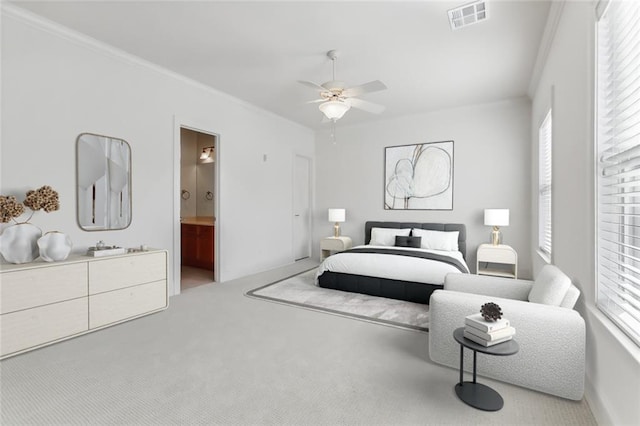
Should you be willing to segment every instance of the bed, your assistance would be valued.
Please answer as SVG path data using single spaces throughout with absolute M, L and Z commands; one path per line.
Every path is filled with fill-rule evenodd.
M 443 287 L 445 275 L 449 273 L 470 273 L 466 261 L 466 229 L 465 224 L 441 223 L 393 222 L 368 221 L 365 225 L 365 244 L 330 256 L 320 264 L 316 277 L 316 282 L 320 287 L 428 304 L 432 292 Z

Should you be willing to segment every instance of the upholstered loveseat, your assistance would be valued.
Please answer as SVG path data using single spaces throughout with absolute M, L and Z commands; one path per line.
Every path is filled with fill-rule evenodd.
M 443 290 L 434 291 L 430 299 L 429 354 L 432 361 L 455 368 L 459 366 L 459 346 L 454 340 L 452 334 L 455 329 L 464 325 L 464 317 L 479 312 L 481 305 L 487 302 L 497 303 L 502 309 L 503 315 L 516 330 L 516 337 L 521 350 L 513 356 L 501 357 L 478 355 L 477 366 L 478 374 L 539 391 L 574 400 L 581 400 L 584 392 L 585 360 L 585 324 L 583 318 L 573 308 L 580 293 L 565 274 L 553 265 L 545 265 L 535 281 L 520 280 L 465 274 L 450 274 L 446 276 Z M 465 368 L 471 369 L 471 351 L 465 351 Z

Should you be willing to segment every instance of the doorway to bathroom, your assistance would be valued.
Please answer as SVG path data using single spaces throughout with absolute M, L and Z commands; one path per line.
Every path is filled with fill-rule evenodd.
M 217 200 L 216 193 L 216 179 L 218 136 L 180 126 L 180 280 L 180 292 L 202 285 L 214 282 L 216 267 L 215 245 Z

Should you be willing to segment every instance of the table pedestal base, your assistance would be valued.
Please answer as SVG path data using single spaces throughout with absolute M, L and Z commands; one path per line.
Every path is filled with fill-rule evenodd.
M 493 389 L 483 384 L 466 381 L 455 385 L 455 391 L 460 400 L 475 408 L 486 411 L 497 411 L 503 408 L 504 402 L 502 397 Z

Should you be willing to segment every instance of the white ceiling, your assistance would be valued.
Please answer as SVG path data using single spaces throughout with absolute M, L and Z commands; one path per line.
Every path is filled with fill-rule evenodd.
M 352 109 L 337 124 L 350 124 L 463 105 L 482 103 L 526 95 L 550 5 L 550 1 L 487 1 L 488 20 L 456 31 L 449 28 L 447 10 L 468 2 L 460 1 L 399 2 L 395 1 L 359 2 L 299 1 L 272 2 L 166 1 L 68 1 L 19 1 L 15 4 L 99 40 L 309 127 L 319 129 L 322 115 L 315 104 L 304 104 L 318 95 L 313 90 L 299 84 L 298 79 L 321 83 L 331 80 L 331 61 L 324 55 L 332 48 L 340 51 L 337 67 L 337 78 L 352 86 L 379 79 L 389 87 L 386 91 L 363 95 L 362 99 L 385 105 L 387 109 L 379 116 Z

